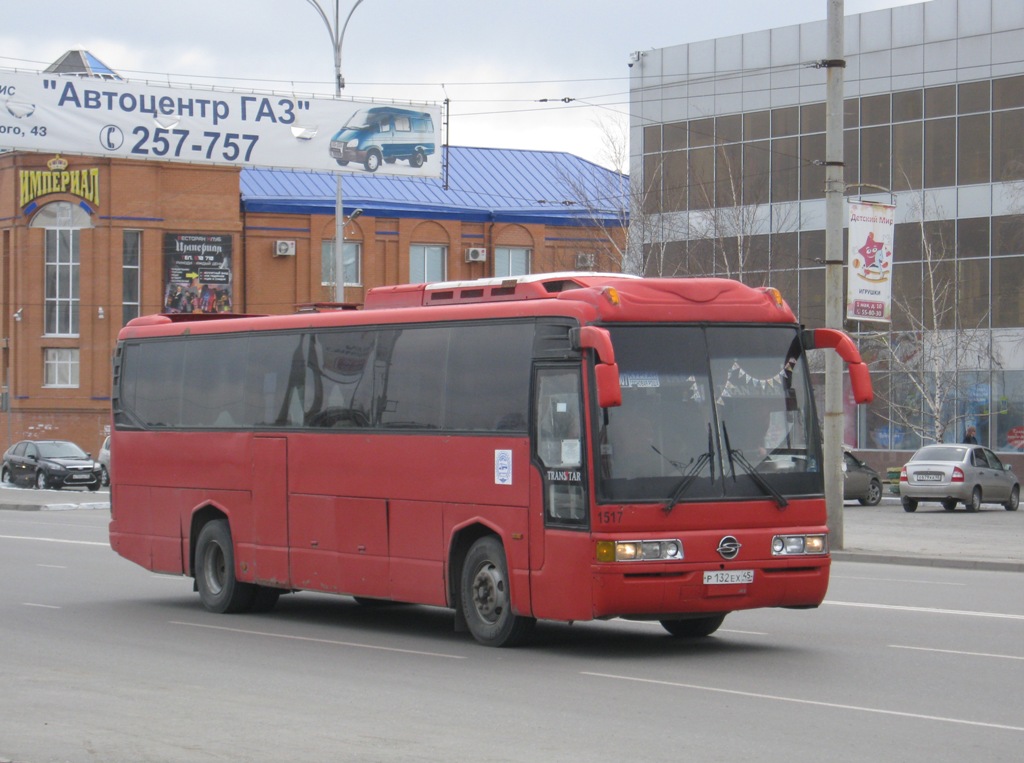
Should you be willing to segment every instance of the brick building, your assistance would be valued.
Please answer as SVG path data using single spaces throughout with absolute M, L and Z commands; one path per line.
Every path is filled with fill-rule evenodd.
M 331 175 L 19 152 L 0 153 L 0 324 L 3 395 L 0 430 L 7 445 L 25 437 L 71 439 L 95 454 L 108 430 L 111 360 L 119 329 L 134 316 L 165 311 L 283 313 L 303 304 L 335 301 L 335 176 Z M 577 269 L 617 270 L 621 268 L 628 178 L 565 153 L 449 147 L 442 179 L 344 176 L 343 301 L 360 305 L 367 289 L 380 285 Z

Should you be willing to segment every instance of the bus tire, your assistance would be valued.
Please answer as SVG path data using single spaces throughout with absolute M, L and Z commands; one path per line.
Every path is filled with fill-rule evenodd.
M 464 560 L 460 590 L 462 608 L 469 631 L 481 645 L 497 647 L 511 647 L 522 643 L 529 635 L 535 623 L 533 618 L 516 615 L 512 610 L 506 557 L 501 543 L 495 536 L 489 535 L 477 540 L 470 548 Z
M 726 615 L 722 614 L 706 617 L 676 620 L 664 620 L 660 621 L 664 629 L 673 636 L 679 638 L 702 638 L 711 635 L 722 625 Z
M 276 605 L 279 598 L 283 591 L 277 588 L 259 585 L 257 584 L 249 610 L 258 613 L 263 613 L 272 611 Z
M 208 610 L 215 613 L 236 613 L 250 610 L 256 594 L 256 586 L 238 581 L 234 572 L 234 557 L 231 533 L 226 519 L 217 519 L 204 525 L 198 536 L 195 555 L 195 577 L 202 604 Z

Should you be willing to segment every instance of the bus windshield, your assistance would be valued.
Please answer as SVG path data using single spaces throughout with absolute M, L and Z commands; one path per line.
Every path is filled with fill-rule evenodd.
M 821 452 L 808 376 L 796 326 L 713 325 L 709 326 L 609 326 L 620 370 L 623 404 L 599 418 L 598 453 L 600 465 L 598 483 L 599 501 L 665 502 L 667 509 L 692 500 L 768 498 L 784 508 L 788 496 L 822 493 Z

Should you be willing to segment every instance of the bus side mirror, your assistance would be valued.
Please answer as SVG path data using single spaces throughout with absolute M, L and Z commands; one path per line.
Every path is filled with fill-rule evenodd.
M 803 345 L 805 349 L 834 349 L 841 358 L 847 363 L 854 400 L 859 404 L 870 403 L 874 398 L 870 375 L 867 365 L 863 363 L 861 356 L 851 338 L 843 332 L 835 329 L 823 328 L 803 331 Z
M 614 351 L 609 332 L 605 329 L 594 326 L 585 326 L 574 331 L 574 344 L 581 349 L 593 349 L 595 353 L 595 371 L 598 402 L 600 407 L 605 408 L 621 406 L 622 396 L 618 366 L 615 360 Z
M 622 395 L 619 374 L 619 368 L 617 364 L 611 364 L 597 363 L 595 367 L 598 401 L 600 408 L 619 407 L 622 403 Z

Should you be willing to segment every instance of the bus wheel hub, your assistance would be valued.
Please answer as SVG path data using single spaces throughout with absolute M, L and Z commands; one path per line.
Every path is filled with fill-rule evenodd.
M 501 614 L 505 599 L 505 585 L 495 565 L 484 565 L 478 571 L 473 582 L 473 599 L 478 613 L 484 618 L 493 622 Z

